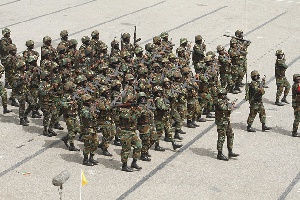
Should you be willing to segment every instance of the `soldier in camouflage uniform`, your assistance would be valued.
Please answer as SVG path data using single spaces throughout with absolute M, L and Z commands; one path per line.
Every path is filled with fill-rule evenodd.
M 56 49 L 51 45 L 52 41 L 51 37 L 47 36 L 46 35 L 43 39 L 43 44 L 41 48 L 41 65 L 42 67 L 42 62 L 45 58 L 43 52 L 46 50 L 50 51 L 49 52 L 49 60 L 54 61 L 55 61 L 56 57 L 57 57 L 57 53 Z
M 206 50 L 206 46 L 203 41 L 203 39 L 201 35 L 197 35 L 196 37 L 195 35 L 195 44 L 193 48 L 192 59 L 194 67 L 196 73 L 200 73 L 202 70 L 204 63 L 204 59 Z
M 120 56 L 120 52 L 121 52 L 120 50 L 119 43 L 116 39 L 115 37 L 114 39 L 111 43 L 111 51 L 110 55 L 111 57 L 113 56 L 119 58 Z
M 6 28 L 2 30 L 2 34 L 3 36 L 0 41 L 0 56 L 1 62 L 5 69 L 5 87 L 11 89 L 11 87 L 7 78 L 8 75 L 6 74 L 9 69 L 10 68 L 5 65 L 6 62 L 6 58 L 9 54 L 10 49 L 9 47 L 12 43 L 12 39 L 10 37 L 10 29 Z
M 241 75 L 243 72 L 242 60 L 241 57 L 244 52 L 240 50 L 240 49 L 238 46 L 238 41 L 234 38 L 230 40 L 230 47 L 228 51 L 229 54 L 231 59 L 232 66 L 231 71 L 232 69 L 232 79 L 234 83 L 234 90 L 240 92 L 241 92 L 241 89 L 239 88 L 241 80 Z
M 251 72 L 251 75 L 252 81 L 249 85 L 249 97 L 250 111 L 247 123 L 248 124 L 247 129 L 248 132 L 255 132 L 255 130 L 251 127 L 254 120 L 258 112 L 259 114 L 260 121 L 262 124 L 262 131 L 270 130 L 272 128 L 270 128 L 265 125 L 266 121 L 266 115 L 264 105 L 263 107 L 262 97 L 265 93 L 263 86 L 263 84 L 260 80 L 260 76 L 258 72 L 258 71 L 255 70 Z
M 84 145 L 83 154 L 84 156 L 83 165 L 91 166 L 96 165 L 99 163 L 97 160 L 94 160 L 94 155 L 96 150 L 99 143 L 98 138 L 98 136 L 95 130 L 96 126 L 96 118 L 97 116 L 95 106 L 91 95 L 87 94 L 85 94 L 81 96 L 81 98 L 83 103 L 82 107 L 80 111 L 80 116 L 82 120 L 83 132 L 84 136 L 83 137 Z
M 166 54 L 166 58 L 171 52 L 172 54 L 172 51 L 174 44 L 173 45 L 171 40 L 170 42 L 168 38 L 169 36 L 170 35 L 166 32 L 162 32 L 160 35 L 160 36 L 162 40 L 161 45 L 164 52 L 166 52 L 167 56 Z
M 218 137 L 217 146 L 218 153 L 217 158 L 219 160 L 223 160 L 228 161 L 227 157 L 223 155 L 222 151 L 226 136 L 228 136 L 227 137 L 228 158 L 240 156 L 239 155 L 232 152 L 234 136 L 230 122 L 230 115 L 234 107 L 234 104 L 228 102 L 227 93 L 226 89 L 221 89 L 219 93 L 218 94 L 218 98 L 216 104 L 216 114 L 215 123 L 217 126 Z
M 64 86 L 64 93 L 62 97 L 61 102 L 62 109 L 64 120 L 65 120 L 68 132 L 67 135 L 62 138 L 62 139 L 69 150 L 70 151 L 79 151 L 79 149 L 75 147 L 74 142 L 75 137 L 76 133 L 80 133 L 80 124 L 78 116 L 77 117 L 78 111 L 78 105 L 76 99 L 73 94 L 76 89 L 76 85 L 73 82 L 69 81 Z
M 112 156 L 112 155 L 108 150 L 109 144 L 113 139 L 116 134 L 116 126 L 113 120 L 112 111 L 113 110 L 112 106 L 110 90 L 107 86 L 102 86 L 100 89 L 100 97 L 97 101 L 97 110 L 99 110 L 101 114 L 99 115 L 97 119 L 97 123 L 100 127 L 101 131 L 103 135 L 102 140 L 98 147 L 102 149 L 102 155 L 107 156 Z
M 124 33 L 122 34 L 121 35 L 121 51 L 128 51 L 130 54 L 132 58 L 134 55 L 135 45 L 131 44 L 130 41 L 130 34 L 128 33 Z
M 82 44 L 79 49 L 79 51 L 81 54 L 85 54 L 85 50 L 88 49 L 86 48 L 90 46 L 90 38 L 87 36 L 83 36 L 81 39 Z
M 11 111 L 12 110 L 8 110 L 7 107 L 7 92 L 5 88 L 2 84 L 2 82 L 0 82 L 0 97 L 2 98 L 3 114 L 10 113 Z M 1 79 L 3 74 L 5 70 L 3 66 L 3 65 L 0 64 L 0 79 Z
M 294 74 L 293 77 L 294 84 L 292 86 L 292 106 L 294 110 L 294 115 L 295 119 L 294 119 L 292 135 L 293 137 L 297 137 L 298 135 L 297 130 L 298 132 L 298 127 L 300 120 L 300 74 Z
M 28 60 L 30 56 L 36 56 L 36 57 L 38 61 L 39 55 L 39 53 L 38 52 L 34 50 L 34 41 L 32 40 L 28 40 L 27 42 L 26 40 L 25 46 L 26 44 L 27 48 L 23 53 L 23 57 L 26 63 L 27 64 L 28 64 Z
M 67 30 L 62 30 L 60 33 L 61 40 L 59 44 L 58 45 L 58 46 L 63 45 L 66 47 L 66 52 L 68 52 L 69 48 L 70 44 L 71 46 L 70 40 L 68 40 L 68 36 L 69 34 Z
M 94 54 L 95 52 L 95 57 L 98 58 L 100 57 L 101 49 L 101 45 L 105 45 L 105 43 L 103 41 L 99 40 L 99 32 L 96 30 L 95 30 L 91 33 L 91 37 L 90 46 L 92 47 Z
M 137 165 L 137 161 L 140 157 L 141 150 L 142 146 L 141 141 L 135 131 L 137 130 L 137 118 L 138 118 L 136 109 L 134 101 L 135 101 L 135 97 L 132 93 L 128 93 L 123 100 L 124 105 L 123 103 L 121 110 L 120 108 L 120 135 L 122 147 L 121 154 L 122 167 L 122 171 L 131 172 L 133 171 L 132 168 L 134 168 L 138 170 L 142 169 L 141 167 Z M 133 159 L 131 166 L 131 168 L 127 165 L 128 158 L 131 150 L 131 146 L 133 146 L 134 150 L 132 155 Z
M 275 55 L 277 56 L 276 62 L 275 65 L 275 75 L 277 88 L 276 99 L 275 105 L 281 106 L 285 105 L 281 103 L 282 102 L 289 104 L 287 103 L 289 103 L 286 99 L 291 87 L 285 75 L 285 72 L 288 67 L 285 62 L 284 52 L 281 50 L 277 50 Z M 279 101 L 279 99 L 283 91 L 284 89 L 284 95 L 280 102 Z
M 71 59 L 72 66 L 74 66 L 76 64 L 79 54 L 79 50 L 78 52 L 77 47 L 78 43 L 76 39 L 71 39 L 70 42 L 69 50 L 67 56 L 70 60 Z

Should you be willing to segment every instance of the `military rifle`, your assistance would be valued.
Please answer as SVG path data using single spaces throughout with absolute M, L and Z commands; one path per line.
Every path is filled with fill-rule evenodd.
M 239 40 L 244 41 L 245 41 L 249 43 L 251 43 L 251 41 L 250 40 L 242 39 L 244 38 L 239 38 L 234 36 L 230 36 L 230 35 L 225 34 L 222 36 L 229 37 Z
M 134 26 L 134 45 L 137 45 L 135 44 L 141 40 L 141 38 L 138 38 L 137 40 L 136 26 Z

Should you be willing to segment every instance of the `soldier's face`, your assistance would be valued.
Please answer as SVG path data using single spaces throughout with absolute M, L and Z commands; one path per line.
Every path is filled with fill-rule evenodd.
M 146 104 L 147 102 L 146 96 L 145 98 L 144 96 L 139 98 L 139 102 L 142 104 Z
M 10 33 L 8 33 L 6 34 L 5 35 L 6 38 L 10 38 Z
M 169 89 L 171 85 L 170 86 L 170 82 L 165 82 L 165 88 L 168 89 Z
M 277 56 L 278 59 L 282 59 L 283 58 L 283 54 Z

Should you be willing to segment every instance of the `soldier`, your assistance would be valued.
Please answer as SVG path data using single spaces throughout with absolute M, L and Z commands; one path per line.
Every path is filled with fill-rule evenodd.
M 114 39 L 111 43 L 111 51 L 110 56 L 113 57 L 111 56 L 118 57 L 119 59 L 120 55 L 120 50 L 119 43 L 116 39 L 115 37 Z
M 58 45 L 58 46 L 63 45 L 66 47 L 66 52 L 68 52 L 69 47 L 71 44 L 69 39 L 68 41 L 68 35 L 69 35 L 67 30 L 62 30 L 60 33 L 61 41 Z M 58 49 L 57 50 L 58 52 Z
M 169 42 L 168 36 L 169 38 L 169 34 L 166 32 L 162 32 L 160 36 L 162 40 L 161 44 L 163 49 L 163 51 L 164 51 L 168 54 L 172 53 L 173 46 L 175 46 L 170 40 Z
M 103 41 L 99 40 L 99 32 L 96 30 L 94 30 L 91 34 L 91 38 L 90 45 L 92 48 L 96 58 L 99 58 L 101 50 L 101 45 L 105 45 L 105 43 Z
M 112 154 L 108 151 L 109 143 L 112 141 L 116 134 L 116 126 L 113 120 L 112 111 L 113 110 L 112 106 L 110 90 L 107 86 L 102 86 L 100 89 L 100 97 L 97 101 L 97 109 L 102 113 L 98 116 L 97 121 L 103 135 L 102 140 L 98 147 L 102 149 L 102 155 L 107 156 L 112 156 Z
M 130 54 L 132 58 L 134 55 L 135 46 L 134 45 L 130 43 L 130 34 L 128 33 L 124 33 L 122 34 L 121 35 L 121 51 L 128 51 Z
M 133 171 L 132 168 L 139 170 L 143 168 L 137 165 L 137 161 L 140 157 L 141 150 L 142 146 L 141 141 L 135 131 L 137 130 L 137 113 L 135 105 L 137 104 L 133 101 L 135 101 L 135 97 L 132 93 L 128 93 L 123 100 L 123 108 L 120 109 L 120 137 L 122 146 L 121 155 L 122 167 L 122 171 L 131 172 Z M 132 154 L 133 160 L 131 164 L 131 169 L 127 164 L 128 159 L 131 149 L 132 145 L 134 149 Z
M 12 112 L 10 111 L 12 110 L 8 110 L 7 107 L 7 92 L 5 88 L 5 86 L 4 88 L 1 81 L 0 84 L 0 95 L 2 99 L 3 113 L 4 114 Z M 3 65 L 0 64 L 0 79 L 1 79 L 3 74 L 5 70 L 3 66 Z
M 76 133 L 80 133 L 80 126 L 79 119 L 77 115 L 78 111 L 78 105 L 76 99 L 73 94 L 76 89 L 76 85 L 73 82 L 69 81 L 64 86 L 64 93 L 61 101 L 63 116 L 67 126 L 68 134 L 62 138 L 62 140 L 70 151 L 79 151 L 79 149 L 75 147 L 74 142 L 74 140 Z
M 87 36 L 83 36 L 81 39 L 82 44 L 79 49 L 80 54 L 85 54 L 85 50 L 88 49 L 86 48 L 90 46 L 90 38 Z
M 26 44 L 27 48 L 23 53 L 23 56 L 25 60 L 26 64 L 28 64 L 29 55 L 30 56 L 36 56 L 38 60 L 39 56 L 39 53 L 38 52 L 34 50 L 34 41 L 32 40 L 28 40 L 27 42 L 26 40 L 25 46 Z
M 281 50 L 277 50 L 275 55 L 277 56 L 276 62 L 275 65 L 275 74 L 277 89 L 275 105 L 279 106 L 283 106 L 284 104 L 280 103 L 283 102 L 288 104 L 289 103 L 286 99 L 291 87 L 285 75 L 286 70 L 288 67 L 285 62 L 285 56 L 283 51 Z M 279 99 L 283 91 L 284 89 L 284 95 L 280 102 L 279 103 Z
M 293 137 L 297 137 L 298 135 L 298 133 L 297 132 L 300 119 L 300 74 L 294 74 L 293 77 L 294 85 L 293 83 L 292 90 L 292 106 L 294 110 L 294 115 L 295 119 L 294 119 L 292 135 Z
M 76 39 L 71 39 L 70 42 L 69 50 L 67 56 L 67 57 L 71 59 L 72 66 L 74 66 L 75 65 L 79 55 L 79 50 L 78 52 L 77 47 L 78 43 Z
M 241 59 L 241 54 L 244 53 L 240 50 L 239 49 L 237 40 L 233 38 L 233 39 L 230 40 L 230 47 L 228 51 L 229 54 L 231 59 L 232 66 L 231 71 L 232 69 L 232 79 L 235 85 L 233 90 L 240 92 L 241 92 L 240 86 L 240 82 L 242 81 L 240 74 L 244 72 L 242 72 L 243 70 L 241 64 L 242 60 Z
M 217 159 L 220 160 L 228 161 L 228 158 L 222 153 L 223 145 L 225 141 L 225 137 L 227 136 L 227 140 L 228 156 L 230 158 L 239 156 L 239 154 L 234 154 L 232 150 L 233 146 L 234 134 L 232 130 L 232 128 L 230 124 L 230 115 L 234 107 L 234 103 L 229 103 L 228 100 L 227 96 L 227 92 L 225 89 L 221 89 L 219 93 L 218 92 L 218 97 L 216 105 L 216 111 L 215 124 L 217 125 L 218 139 L 217 144 L 217 148 L 218 152 Z
M 206 48 L 206 45 L 204 44 L 203 39 L 201 35 L 197 35 L 196 37 L 195 35 L 195 44 L 193 48 L 192 59 L 194 67 L 196 73 L 200 73 L 201 71 L 202 65 L 204 65 L 204 60 Z
M 80 115 L 82 120 L 83 131 L 84 137 L 83 135 L 84 146 L 83 153 L 84 157 L 83 161 L 83 165 L 91 166 L 96 165 L 99 163 L 97 160 L 94 160 L 95 151 L 97 150 L 97 147 L 99 143 L 98 138 L 98 136 L 95 130 L 96 125 L 96 121 L 95 120 L 97 116 L 95 109 L 94 103 L 91 95 L 87 94 L 85 94 L 81 96 L 81 98 L 83 103 L 82 107 L 80 111 Z
M 247 127 L 247 131 L 250 132 L 256 132 L 251 126 L 258 112 L 259 114 L 260 121 L 262 124 L 262 131 L 270 130 L 272 128 L 265 126 L 266 120 L 266 115 L 264 105 L 263 107 L 262 97 L 265 93 L 263 86 L 263 82 L 260 81 L 260 77 L 259 72 L 255 70 L 251 72 L 251 75 L 252 81 L 249 85 L 249 91 L 248 89 L 249 95 L 250 113 L 247 122 L 248 126 Z
M 45 58 L 43 52 L 43 51 L 48 50 L 49 52 L 49 60 L 54 61 L 55 61 L 56 57 L 57 57 L 57 53 L 56 49 L 51 45 L 52 41 L 51 37 L 47 36 L 46 35 L 43 39 L 43 44 L 41 48 L 41 64 L 42 62 Z M 41 65 L 42 67 L 42 64 Z
M 1 62 L 5 69 L 5 87 L 11 89 L 11 87 L 7 78 L 8 75 L 6 74 L 8 70 L 8 68 L 5 64 L 6 57 L 9 55 L 10 47 L 9 47 L 12 43 L 12 39 L 10 37 L 10 29 L 6 28 L 5 27 L 2 31 L 2 34 L 3 36 L 0 41 L 0 56 Z

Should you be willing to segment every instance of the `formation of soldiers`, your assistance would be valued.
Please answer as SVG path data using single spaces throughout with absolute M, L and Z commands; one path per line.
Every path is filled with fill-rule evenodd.
M 187 134 L 181 129 L 185 120 L 188 128 L 195 128 L 200 126 L 196 122 L 205 122 L 207 118 L 215 118 L 218 129 L 218 160 L 229 160 L 222 152 L 223 144 L 227 135 L 229 157 L 235 157 L 239 155 L 232 152 L 233 140 L 233 135 L 229 117 L 234 104 L 228 102 L 227 91 L 234 94 L 241 93 L 242 81 L 247 71 L 247 51 L 250 41 L 244 40 L 242 31 L 238 29 L 230 41 L 230 47 L 227 52 L 222 45 L 217 46 L 218 57 L 213 51 L 206 51 L 206 46 L 201 35 L 195 36 L 195 44 L 192 49 L 191 43 L 185 38 L 180 39 L 180 45 L 176 50 L 166 31 L 159 36 L 153 37 L 153 42 L 146 44 L 144 50 L 139 44 L 135 34 L 133 43 L 130 42 L 131 37 L 129 33 L 121 33 L 121 43 L 115 38 L 111 43 L 111 52 L 108 54 L 108 46 L 98 38 L 100 33 L 96 30 L 91 33 L 91 37 L 85 36 L 81 38 L 82 45 L 77 49 L 78 42 L 74 39 L 69 40 L 67 29 L 60 32 L 61 41 L 55 49 L 52 45 L 52 39 L 48 36 L 44 37 L 40 55 L 34 48 L 34 41 L 30 40 L 26 41 L 27 50 L 21 55 L 17 55 L 17 48 L 10 37 L 10 31 L 7 27 L 2 32 L 3 36 L 0 46 L 1 65 L 0 72 L 1 77 L 5 71 L 5 85 L 0 84 L 0 90 L 4 114 L 11 112 L 7 107 L 7 93 L 5 88 L 13 89 L 9 99 L 12 106 L 19 107 L 20 125 L 29 126 L 28 115 L 32 113 L 31 118 L 39 118 L 43 117 L 44 135 L 49 137 L 58 135 L 53 129 L 64 129 L 59 123 L 59 118 L 63 116 L 68 132 L 62 139 L 70 151 L 78 151 L 74 144 L 76 133 L 84 143 L 83 156 L 83 164 L 89 166 L 97 165 L 98 161 L 94 159 L 95 151 L 100 147 L 104 156 L 113 156 L 109 151 L 110 142 L 114 139 L 114 144 L 122 146 L 121 157 L 123 171 L 131 172 L 135 169 L 141 170 L 136 160 L 151 161 L 149 150 L 153 144 L 156 151 L 166 151 L 160 145 L 159 140 L 164 134 L 164 141 L 170 142 L 174 150 L 183 146 L 174 140 L 182 140 L 182 134 Z M 254 71 L 251 75 L 253 82 L 248 86 L 249 90 L 250 113 L 247 130 L 250 132 L 255 131 L 251 126 L 256 114 L 260 113 L 263 131 L 271 129 L 265 125 L 265 114 L 261 100 L 263 93 L 263 85 L 259 84 L 259 73 Z M 298 99 L 294 103 L 296 108 L 295 114 L 298 118 L 295 122 L 293 135 L 296 136 L 299 122 Z M 278 83 L 279 90 L 286 86 L 283 101 L 285 103 L 289 87 L 286 80 Z M 299 86 L 293 86 L 293 94 L 296 100 L 300 91 Z M 129 168 L 127 163 L 132 146 L 133 148 L 133 160 Z M 296 76 L 294 81 L 299 85 L 300 76 Z M 98 133 L 102 133 L 102 141 L 99 142 Z M 282 93 L 278 92 L 275 105 L 279 105 L 277 98 Z M 212 112 L 216 113 L 215 117 Z

